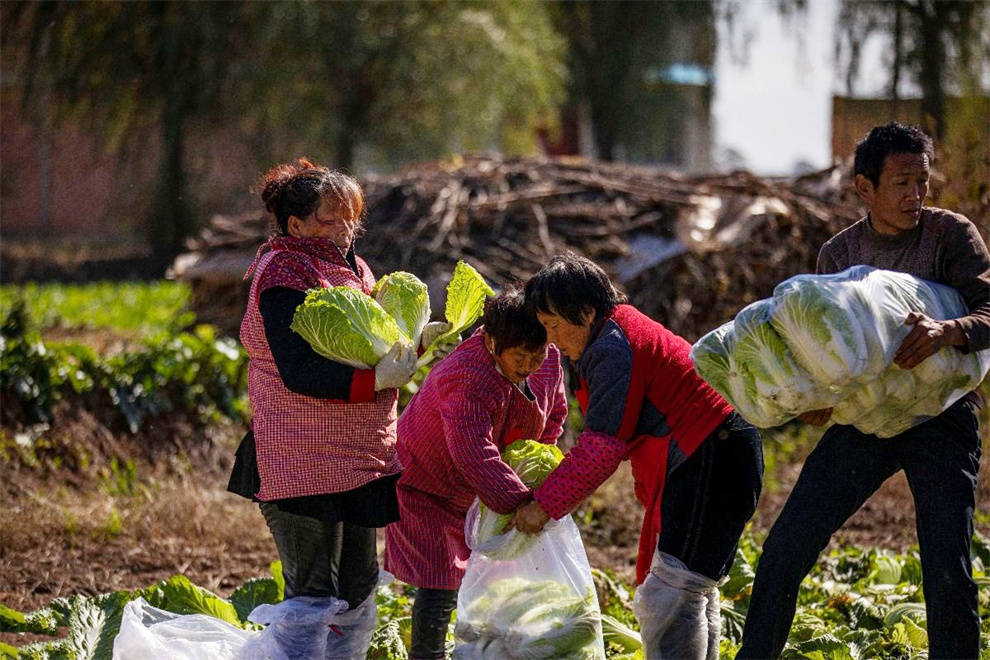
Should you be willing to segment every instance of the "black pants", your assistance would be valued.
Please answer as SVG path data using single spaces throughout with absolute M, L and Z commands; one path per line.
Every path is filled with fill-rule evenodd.
M 285 584 L 285 598 L 301 596 L 332 597 L 346 600 L 351 608 L 359 606 L 373 591 L 378 581 L 379 570 L 376 552 L 376 529 L 341 522 L 330 524 L 314 518 L 281 511 L 273 503 L 261 502 L 260 507 L 272 534 L 280 557 Z
M 442 660 L 445 656 L 445 639 L 452 612 L 457 605 L 457 590 L 432 589 L 418 588 L 416 594 L 412 610 L 412 621 L 410 659 L 415 660 Z
M 933 419 L 890 439 L 880 439 L 840 424 L 829 429 L 806 461 L 798 480 L 762 549 L 738 659 L 778 657 L 785 645 L 795 612 L 799 585 L 837 529 L 895 472 L 904 469 L 915 504 L 931 658 L 977 658 L 979 650 L 978 592 L 971 573 L 972 518 L 981 449 L 974 403 L 963 400 Z
M 734 412 L 705 440 L 687 460 L 672 471 L 665 485 L 661 503 L 662 529 L 658 542 L 658 549 L 681 560 L 690 570 L 718 581 L 731 570 L 741 532 L 756 509 L 761 489 L 764 468 L 761 439 L 758 431 Z

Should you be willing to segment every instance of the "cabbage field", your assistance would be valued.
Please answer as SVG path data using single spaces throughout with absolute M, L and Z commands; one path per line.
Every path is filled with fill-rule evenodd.
M 163 282 L 0 287 L 0 423 L 0 658 L 109 658 L 126 604 L 140 597 L 157 608 L 181 614 L 202 613 L 249 632 L 258 630 L 246 617 L 255 606 L 282 600 L 281 570 L 261 516 L 251 503 L 224 492 L 231 454 L 246 426 L 245 357 L 237 341 L 197 322 L 187 307 L 189 292 L 182 284 Z M 911 658 L 928 656 L 919 556 L 913 544 L 913 521 L 906 486 L 896 484 L 865 507 L 837 537 L 802 586 L 785 658 Z M 575 513 L 592 564 L 609 658 L 637 658 L 631 579 L 640 511 L 629 505 L 628 475 L 619 475 Z M 727 584 L 722 587 L 722 656 L 731 658 L 738 647 L 761 542 L 814 438 L 798 426 L 786 424 L 766 432 L 767 486 L 753 524 L 745 535 Z M 395 582 L 377 590 L 378 620 L 368 658 L 408 658 L 411 594 L 408 586 Z M 974 571 L 979 586 L 983 660 L 990 660 L 990 492 L 986 455 L 990 449 L 984 427 L 984 460 L 977 502 Z M 455 622 L 447 637 L 453 645 Z

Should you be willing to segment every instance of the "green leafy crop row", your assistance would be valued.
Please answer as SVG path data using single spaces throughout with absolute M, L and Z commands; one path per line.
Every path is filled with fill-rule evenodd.
M 166 332 L 173 333 L 183 330 L 194 322 L 196 316 L 186 308 L 190 298 L 190 288 L 184 283 L 163 280 L 149 283 L 137 282 L 100 282 L 84 284 L 44 284 L 0 285 L 0 317 L 7 317 L 17 305 L 23 305 L 29 325 L 38 328 L 106 329 L 150 335 Z
M 869 658 L 927 658 L 927 632 L 921 585 L 920 560 L 916 549 L 900 556 L 879 550 L 847 547 L 823 556 L 801 587 L 795 619 L 783 657 L 817 660 L 855 660 Z M 248 629 L 247 616 L 256 605 L 281 601 L 284 592 L 280 564 L 272 563 L 273 577 L 249 580 L 226 600 L 197 586 L 181 575 L 140 590 L 57 599 L 38 611 L 24 613 L 0 605 L 0 632 L 64 635 L 61 639 L 28 644 L 18 648 L 0 644 L 0 655 L 28 659 L 110 659 L 113 639 L 119 627 L 123 605 L 140 596 L 156 607 L 178 613 L 204 613 Z M 759 555 L 755 541 L 745 536 L 728 580 L 721 588 L 723 620 L 721 654 L 731 658 L 738 650 Z M 408 658 L 411 604 L 409 587 L 398 583 L 378 589 L 376 598 L 379 620 L 367 658 L 374 660 L 403 660 Z M 610 620 L 606 626 L 607 656 L 613 660 L 641 658 L 641 651 L 629 651 L 635 623 L 630 608 L 630 589 L 600 571 L 595 571 L 602 612 Z M 982 619 L 981 660 L 990 660 L 990 540 L 977 534 L 974 540 L 974 576 L 980 588 L 980 615 Z
M 90 397 L 89 402 L 107 401 L 121 414 L 132 433 L 137 433 L 146 419 L 174 411 L 191 412 L 212 420 L 221 416 L 240 420 L 246 415 L 246 356 L 235 340 L 218 336 L 211 326 L 196 326 L 193 331 L 145 338 L 140 350 L 103 357 L 89 347 L 75 343 L 45 343 L 31 322 L 24 306 L 15 304 L 7 313 L 0 328 L 0 389 L 5 405 L 19 404 L 23 413 L 22 423 L 49 422 L 57 402 L 70 393 Z

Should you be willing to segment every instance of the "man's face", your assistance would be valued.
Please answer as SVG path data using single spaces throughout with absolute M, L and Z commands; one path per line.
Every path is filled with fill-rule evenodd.
M 892 153 L 885 158 L 878 182 L 876 186 L 863 175 L 857 175 L 855 182 L 856 189 L 861 198 L 869 205 L 872 225 L 879 233 L 893 235 L 914 228 L 919 222 L 922 205 L 928 193 L 930 173 L 930 166 L 927 155 L 922 153 Z

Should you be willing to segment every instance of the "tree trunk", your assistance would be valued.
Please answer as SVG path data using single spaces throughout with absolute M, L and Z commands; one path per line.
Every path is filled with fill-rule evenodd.
M 921 112 L 927 129 L 941 142 L 945 136 L 945 93 L 943 83 L 946 58 L 944 39 L 948 9 L 940 3 L 936 2 L 929 5 L 925 2 L 920 5 L 922 14 L 920 22 L 921 50 L 919 80 L 922 91 Z
M 168 99 L 166 103 L 162 126 L 163 150 L 154 204 L 150 221 L 149 232 L 152 254 L 156 261 L 166 264 L 183 249 L 184 240 L 195 229 L 184 166 L 184 128 L 187 116 L 180 99 Z

